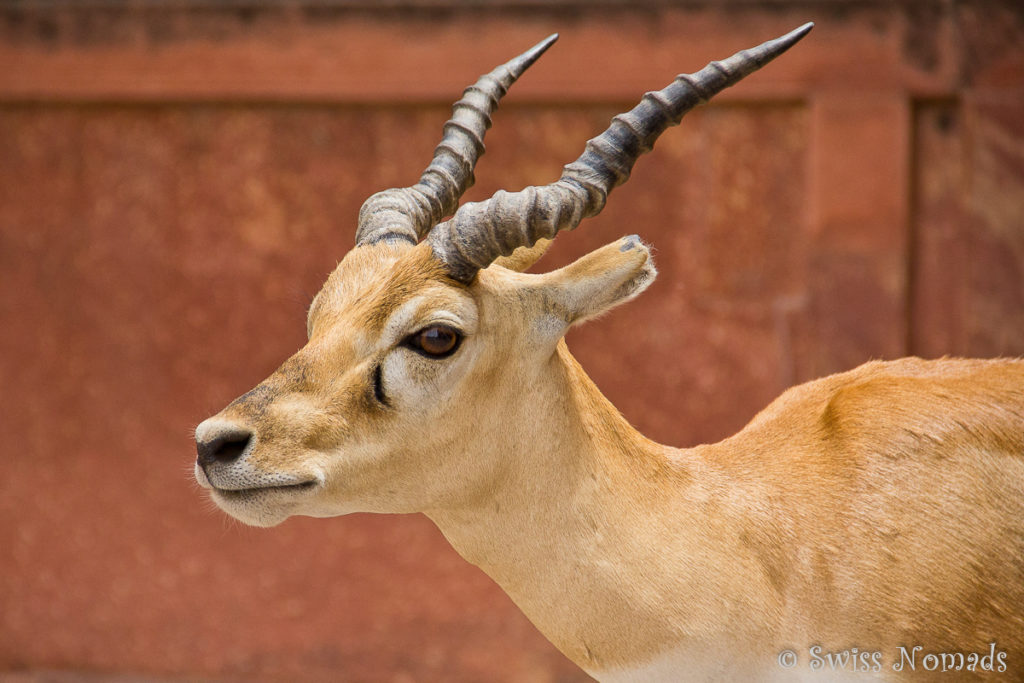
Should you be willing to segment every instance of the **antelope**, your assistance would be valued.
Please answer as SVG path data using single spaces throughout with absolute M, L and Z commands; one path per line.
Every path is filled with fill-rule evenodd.
M 567 330 L 639 295 L 656 277 L 649 247 L 633 234 L 548 273 L 526 274 L 558 233 L 601 211 L 610 191 L 627 180 L 635 160 L 688 111 L 772 60 L 807 34 L 812 24 L 677 79 L 616 118 L 554 182 L 458 206 L 473 177 L 491 115 L 508 88 L 556 40 L 557 34 L 481 78 L 457 101 L 431 162 L 415 185 L 376 193 L 359 213 L 356 244 L 328 278 L 308 310 L 308 342 L 272 375 L 197 427 L 195 477 L 224 512 L 250 525 L 270 527 L 293 515 L 327 517 L 356 512 L 425 513 L 461 555 L 490 575 L 555 646 L 596 680 L 615 681 L 900 679 L 942 673 L 1024 677 L 1024 361 L 908 358 L 866 365 L 788 389 L 737 434 L 718 443 L 680 449 L 655 443 L 636 431 L 599 391 L 565 346 Z

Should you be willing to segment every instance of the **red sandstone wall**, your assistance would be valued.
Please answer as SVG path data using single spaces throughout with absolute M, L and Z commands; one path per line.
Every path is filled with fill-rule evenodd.
M 188 679 L 399 681 L 572 681 L 586 678 L 552 649 L 489 579 L 461 560 L 424 518 L 357 516 L 333 520 L 292 520 L 271 532 L 241 528 L 213 510 L 190 480 L 192 426 L 259 380 L 302 343 L 305 305 L 351 242 L 358 205 L 378 188 L 412 183 L 431 155 L 450 101 L 480 73 L 555 29 L 564 38 L 517 86 L 497 115 L 470 199 L 551 179 L 615 113 L 672 77 L 814 18 L 819 26 L 795 51 L 668 132 L 598 218 L 562 237 L 541 267 L 552 267 L 634 231 L 655 245 L 661 277 L 640 300 L 570 335 L 570 346 L 606 393 L 643 432 L 682 446 L 727 436 L 788 385 L 877 357 L 1024 354 L 1024 19 L 1011 3 L 936 4 L 778 3 L 631 10 L 569 2 L 541 9 L 516 3 L 443 11 L 412 2 L 401 12 L 290 3 L 273 9 L 118 9 L 118 2 L 77 9 L 0 9 L 0 577 L 0 677 L 20 680 L 44 669 Z

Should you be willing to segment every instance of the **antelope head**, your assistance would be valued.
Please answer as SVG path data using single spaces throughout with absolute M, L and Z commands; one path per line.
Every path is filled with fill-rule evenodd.
M 407 512 L 452 508 L 482 498 L 515 467 L 515 454 L 534 428 L 566 408 L 558 382 L 566 382 L 560 342 L 569 327 L 640 294 L 656 276 L 648 248 L 635 236 L 625 237 L 551 273 L 524 274 L 559 230 L 573 228 L 602 209 L 609 191 L 626 181 L 635 160 L 688 111 L 780 54 L 810 31 L 810 23 L 782 37 L 677 78 L 663 90 L 647 93 L 633 110 L 615 117 L 606 131 L 588 142 L 584 153 L 566 168 L 558 181 L 458 207 L 459 198 L 474 181 L 473 172 L 492 113 L 509 86 L 556 40 L 555 35 L 481 78 L 457 101 L 432 160 L 415 186 L 383 191 L 369 198 L 360 211 L 355 248 L 346 255 L 315 298 L 308 313 L 308 342 L 265 381 L 198 426 L 195 477 L 223 510 L 248 524 L 270 527 L 291 515 L 330 516 L 358 511 Z

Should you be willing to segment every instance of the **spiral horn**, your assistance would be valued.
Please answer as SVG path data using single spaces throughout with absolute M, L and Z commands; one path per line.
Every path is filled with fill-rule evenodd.
M 451 219 L 435 226 L 427 237 L 435 255 L 443 262 L 454 279 L 468 284 L 480 269 L 485 268 L 500 256 L 506 256 L 519 246 L 531 246 L 540 238 L 553 238 L 559 230 L 575 228 L 583 218 L 594 216 L 601 211 L 611 190 L 626 181 L 637 158 L 650 150 L 656 140 L 668 127 L 679 123 L 684 114 L 763 66 L 795 44 L 813 28 L 813 23 L 807 23 L 794 31 L 754 48 L 742 51 L 725 60 L 712 62 L 695 74 L 681 74 L 663 90 L 646 93 L 639 104 L 629 112 L 615 116 L 606 132 L 587 142 L 583 155 L 563 168 L 561 179 L 547 186 L 532 186 L 515 193 L 500 191 L 487 201 L 463 205 Z
M 356 238 L 357 245 L 389 240 L 404 240 L 414 244 L 443 218 L 454 212 L 462 195 L 474 182 L 473 170 L 478 159 L 484 152 L 483 138 L 491 123 L 490 117 L 509 88 L 559 37 L 553 34 L 516 58 L 486 74 L 464 91 L 462 98 L 454 104 L 452 118 L 445 123 L 443 138 L 435 149 L 433 159 L 416 184 L 410 187 L 389 189 L 375 194 L 365 201 L 360 210 Z

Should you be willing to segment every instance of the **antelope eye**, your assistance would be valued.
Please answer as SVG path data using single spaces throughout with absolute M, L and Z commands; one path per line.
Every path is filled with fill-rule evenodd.
M 405 340 L 403 344 L 429 357 L 440 358 L 449 356 L 457 349 L 462 338 L 461 334 L 453 328 L 440 325 L 435 325 L 423 329 L 411 335 Z

